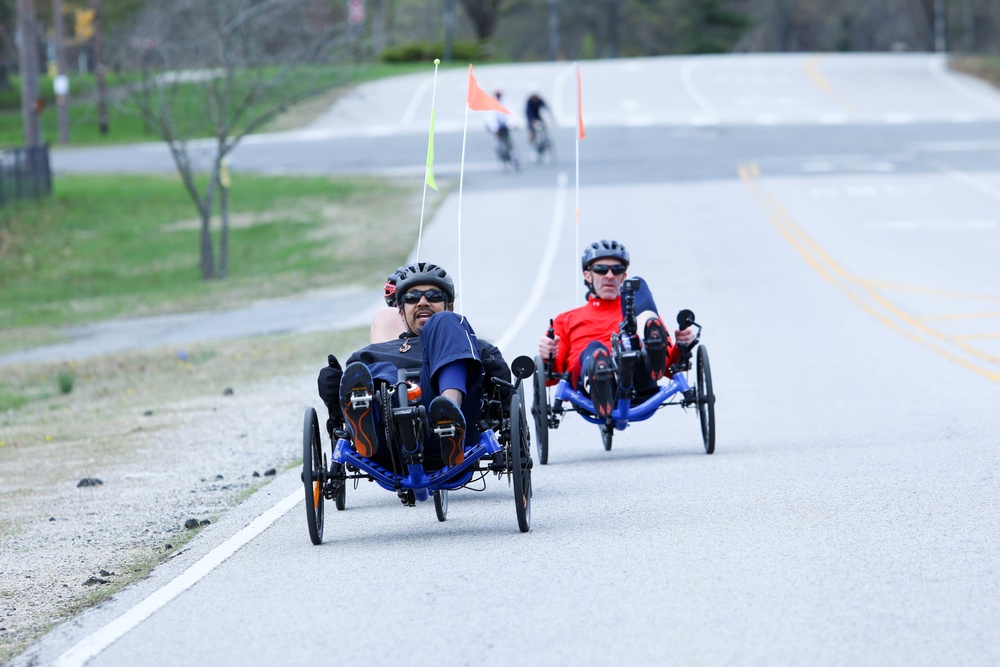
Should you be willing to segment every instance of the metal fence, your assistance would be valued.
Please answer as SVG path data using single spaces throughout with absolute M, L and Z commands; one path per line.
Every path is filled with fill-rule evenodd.
M 50 195 L 52 191 L 52 178 L 48 145 L 0 150 L 0 208 L 16 200 L 27 199 L 35 199 Z

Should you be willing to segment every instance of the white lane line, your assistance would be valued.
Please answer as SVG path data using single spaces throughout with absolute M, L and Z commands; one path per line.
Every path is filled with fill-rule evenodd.
M 552 270 L 565 216 L 565 192 L 568 179 L 566 172 L 559 172 L 555 206 L 550 226 L 550 230 L 544 254 L 541 260 L 541 269 L 536 275 L 536 279 L 523 306 L 505 332 L 494 344 L 501 350 L 509 346 L 513 339 L 520 331 L 537 308 L 545 291 L 545 286 L 549 284 Z
M 933 76 L 945 85 L 969 100 L 986 106 L 1000 112 L 1000 98 L 993 93 L 988 94 L 982 91 L 974 89 L 963 80 L 961 76 L 947 70 L 945 56 L 935 55 L 928 58 L 928 68 Z
M 277 503 L 237 533 L 211 551 L 177 577 L 111 622 L 82 640 L 61 655 L 56 662 L 57 667 L 80 667 L 185 591 L 190 588 L 303 500 L 302 490 L 298 489 Z M 501 349 L 507 347 L 537 308 L 550 278 L 565 216 L 565 192 L 568 179 L 566 172 L 559 172 L 556 199 L 547 243 L 539 271 L 529 297 L 509 327 L 495 344 Z
M 427 78 L 417 88 L 413 95 L 400 123 L 401 128 L 407 128 L 412 122 L 418 110 L 418 107 L 426 94 L 428 89 L 432 87 L 434 80 L 433 78 Z M 429 129 L 430 117 L 430 108 L 425 112 Z
M 237 533 L 211 551 L 170 582 L 108 624 L 93 633 L 62 654 L 56 661 L 57 667 L 80 667 L 114 642 L 203 578 L 229 557 L 269 527 L 291 509 L 304 501 L 303 491 L 299 489 L 277 503 Z
M 987 196 L 1000 201 L 1000 190 L 981 180 L 969 174 L 957 170 L 934 158 L 926 158 L 928 163 L 947 174 L 953 178 L 979 191 Z
M 550 98 L 552 102 L 551 109 L 553 116 L 560 119 L 560 123 L 567 126 L 574 127 L 576 123 L 576 94 L 575 85 L 569 102 L 565 101 L 564 94 L 566 83 L 576 72 L 576 67 L 568 64 L 557 73 L 553 81 L 552 93 Z M 581 89 L 585 86 L 585 76 L 581 71 Z
M 681 81 L 684 88 L 687 93 L 700 108 L 705 116 L 712 118 L 717 118 L 718 114 L 714 107 L 708 101 L 698 90 L 693 82 L 692 75 L 693 70 L 696 64 L 695 60 L 687 60 L 682 67 L 681 72 Z

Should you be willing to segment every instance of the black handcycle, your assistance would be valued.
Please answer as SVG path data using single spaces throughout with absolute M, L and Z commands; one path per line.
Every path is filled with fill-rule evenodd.
M 430 423 L 424 406 L 415 400 L 412 382 L 419 372 L 399 370 L 397 385 L 383 384 L 366 396 L 352 396 L 352 400 L 371 401 L 385 434 L 389 461 L 380 461 L 359 455 L 341 418 L 330 418 L 327 428 L 332 448 L 326 452 L 316 410 L 310 407 L 305 412 L 303 439 L 303 464 L 301 479 L 304 486 L 308 533 L 313 544 L 322 544 L 324 536 L 325 500 L 332 500 L 337 510 L 345 510 L 347 485 L 366 479 L 396 493 L 403 505 L 413 507 L 432 498 L 437 518 L 442 523 L 447 517 L 449 492 L 482 482 L 491 476 L 507 480 L 513 490 L 516 517 L 519 530 L 526 533 L 530 528 L 532 462 L 529 429 L 522 382 L 535 372 L 532 358 L 520 356 L 509 366 L 515 379 L 513 383 L 491 376 L 484 388 L 479 424 L 480 436 L 477 442 L 466 446 L 464 462 L 431 470 L 424 444 L 441 428 Z
M 618 382 L 616 405 L 608 418 L 599 418 L 590 397 L 572 387 L 569 373 L 557 374 L 551 369 L 549 361 L 536 356 L 534 361 L 536 368 L 532 413 L 535 425 L 538 461 L 547 465 L 549 452 L 549 430 L 557 429 L 566 413 L 577 412 L 587 421 L 599 426 L 604 449 L 610 452 L 615 431 L 623 431 L 630 422 L 648 419 L 660 408 L 673 405 L 697 410 L 700 422 L 702 439 L 706 454 L 714 453 L 716 436 L 715 401 L 708 351 L 704 345 L 699 345 L 702 330 L 691 310 L 679 311 L 677 318 L 679 328 L 697 327 L 697 335 L 692 343 L 682 346 L 680 359 L 669 367 L 669 380 L 664 384 L 657 384 L 654 391 L 640 394 L 633 385 L 634 368 L 642 355 L 635 316 L 634 294 L 640 282 L 634 278 L 623 282 L 622 293 L 624 316 L 618 331 L 611 338 L 613 370 Z M 690 383 L 687 375 L 694 367 L 696 377 Z

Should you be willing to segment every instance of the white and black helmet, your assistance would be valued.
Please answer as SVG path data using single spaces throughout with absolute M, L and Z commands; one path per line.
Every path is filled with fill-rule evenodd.
M 582 269 L 585 270 L 598 259 L 607 258 L 615 258 L 619 260 L 627 267 L 629 264 L 629 255 L 624 245 L 614 240 L 601 239 L 602 240 L 594 242 L 585 248 L 582 257 Z
M 455 302 L 455 289 L 453 280 L 443 268 L 435 264 L 427 262 L 418 262 L 398 269 L 396 273 L 397 278 L 395 288 L 395 296 L 398 304 L 408 290 L 417 285 L 433 285 L 444 291 L 447 296 L 447 303 Z

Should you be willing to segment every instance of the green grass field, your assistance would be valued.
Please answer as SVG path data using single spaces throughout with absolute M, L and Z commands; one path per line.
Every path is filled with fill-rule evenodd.
M 277 177 L 235 174 L 230 192 L 229 276 L 222 280 L 202 281 L 199 268 L 199 223 L 196 210 L 176 176 L 59 176 L 51 198 L 0 210 L 0 351 L 44 341 L 33 340 L 49 327 L 119 316 L 216 308 L 264 297 L 276 297 L 311 289 L 356 286 L 377 287 L 390 269 L 402 263 L 416 239 L 420 200 L 420 184 L 392 182 L 369 178 Z M 214 221 L 217 247 L 219 221 Z
M 104 145 L 161 140 L 158 136 L 121 102 L 121 97 L 116 91 L 120 82 L 113 73 L 108 75 L 107 86 L 109 90 L 108 117 L 109 133 L 100 135 L 95 76 L 91 74 L 71 74 L 68 116 L 69 145 Z M 329 99 L 338 91 L 365 81 L 415 72 L 433 72 L 433 64 L 358 64 L 305 72 L 297 80 L 310 80 L 322 89 L 315 97 Z M 10 90 L 0 91 L 0 147 L 15 147 L 24 145 L 23 123 L 20 105 L 20 78 L 12 75 Z M 39 93 L 45 105 L 40 115 L 42 140 L 55 145 L 58 139 L 58 108 L 55 102 L 51 77 L 43 76 L 39 78 Z M 203 111 L 201 83 L 180 86 L 176 108 L 180 114 L 175 119 L 178 127 L 199 124 L 194 122 Z

